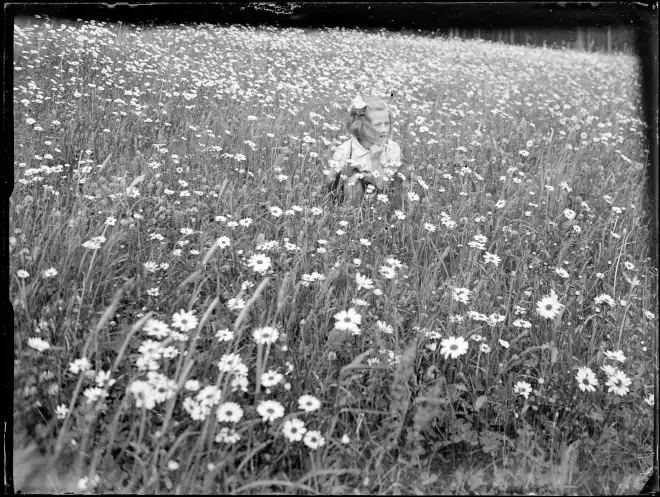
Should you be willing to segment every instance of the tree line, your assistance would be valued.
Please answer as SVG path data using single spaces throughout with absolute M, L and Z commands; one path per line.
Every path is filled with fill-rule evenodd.
M 630 53 L 634 52 L 635 34 L 632 29 L 623 27 L 609 26 L 604 28 L 594 27 L 556 28 L 530 29 L 514 28 L 504 29 L 496 28 L 492 29 L 476 28 L 448 28 L 437 30 L 436 33 L 453 38 L 472 39 L 483 39 L 489 41 L 520 45 L 545 46 L 552 48 L 564 48 L 592 52 L 596 51 L 610 53 Z

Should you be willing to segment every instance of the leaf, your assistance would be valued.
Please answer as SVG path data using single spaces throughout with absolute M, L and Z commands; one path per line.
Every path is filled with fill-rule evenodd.
M 433 474 L 429 476 L 422 481 L 421 484 L 423 486 L 431 485 L 432 484 L 438 480 L 438 478 L 437 474 Z M 427 475 L 423 475 L 421 476 L 425 476 Z
M 556 363 L 558 356 L 559 351 L 558 351 L 557 347 L 553 345 L 551 349 L 551 364 L 552 364 Z
M 598 422 L 602 422 L 604 419 L 604 417 L 602 413 L 598 411 L 594 410 L 592 410 L 590 414 L 589 412 L 589 417 L 594 420 Z
M 478 471 L 474 473 L 468 478 L 467 485 L 470 490 L 473 491 L 480 487 L 484 484 L 483 477 L 483 471 Z
M 448 393 L 453 397 L 460 391 L 467 391 L 467 387 L 463 384 L 461 383 L 457 383 L 459 384 L 454 384 L 448 385 L 447 390 L 448 388 Z
M 474 403 L 474 408 L 477 412 L 478 411 L 482 408 L 487 401 L 487 396 L 483 395 L 477 398 Z

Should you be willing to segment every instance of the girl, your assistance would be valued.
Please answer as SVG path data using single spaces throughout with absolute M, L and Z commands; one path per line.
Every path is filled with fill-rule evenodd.
M 391 181 L 399 183 L 399 196 L 403 201 L 403 194 L 409 183 L 399 171 L 401 164 L 401 156 L 400 147 L 390 139 L 392 132 L 391 110 L 382 99 L 371 96 L 363 100 L 359 94 L 348 109 L 349 114 L 345 121 L 345 129 L 354 136 L 337 148 L 330 163 L 330 170 L 326 170 L 325 189 L 340 200 L 347 199 L 351 205 L 360 205 L 365 193 L 384 193 L 390 190 Z

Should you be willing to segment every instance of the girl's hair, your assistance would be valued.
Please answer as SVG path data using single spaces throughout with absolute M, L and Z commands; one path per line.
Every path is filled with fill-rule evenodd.
M 347 131 L 358 139 L 365 138 L 371 141 L 378 135 L 373 127 L 368 117 L 368 112 L 375 111 L 387 110 L 389 114 L 390 122 L 392 121 L 392 111 L 385 101 L 379 98 L 370 95 L 363 100 L 368 105 L 362 109 L 357 109 L 351 105 L 348 115 L 345 120 L 345 127 Z M 390 126 L 389 139 L 392 133 L 392 126 Z

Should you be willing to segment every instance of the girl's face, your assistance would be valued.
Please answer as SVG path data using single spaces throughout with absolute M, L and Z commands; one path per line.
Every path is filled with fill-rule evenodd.
M 382 145 L 390 133 L 390 129 L 391 125 L 390 120 L 390 114 L 388 110 L 375 110 L 367 112 L 367 116 L 375 133 L 375 137 L 367 137 L 376 144 Z

